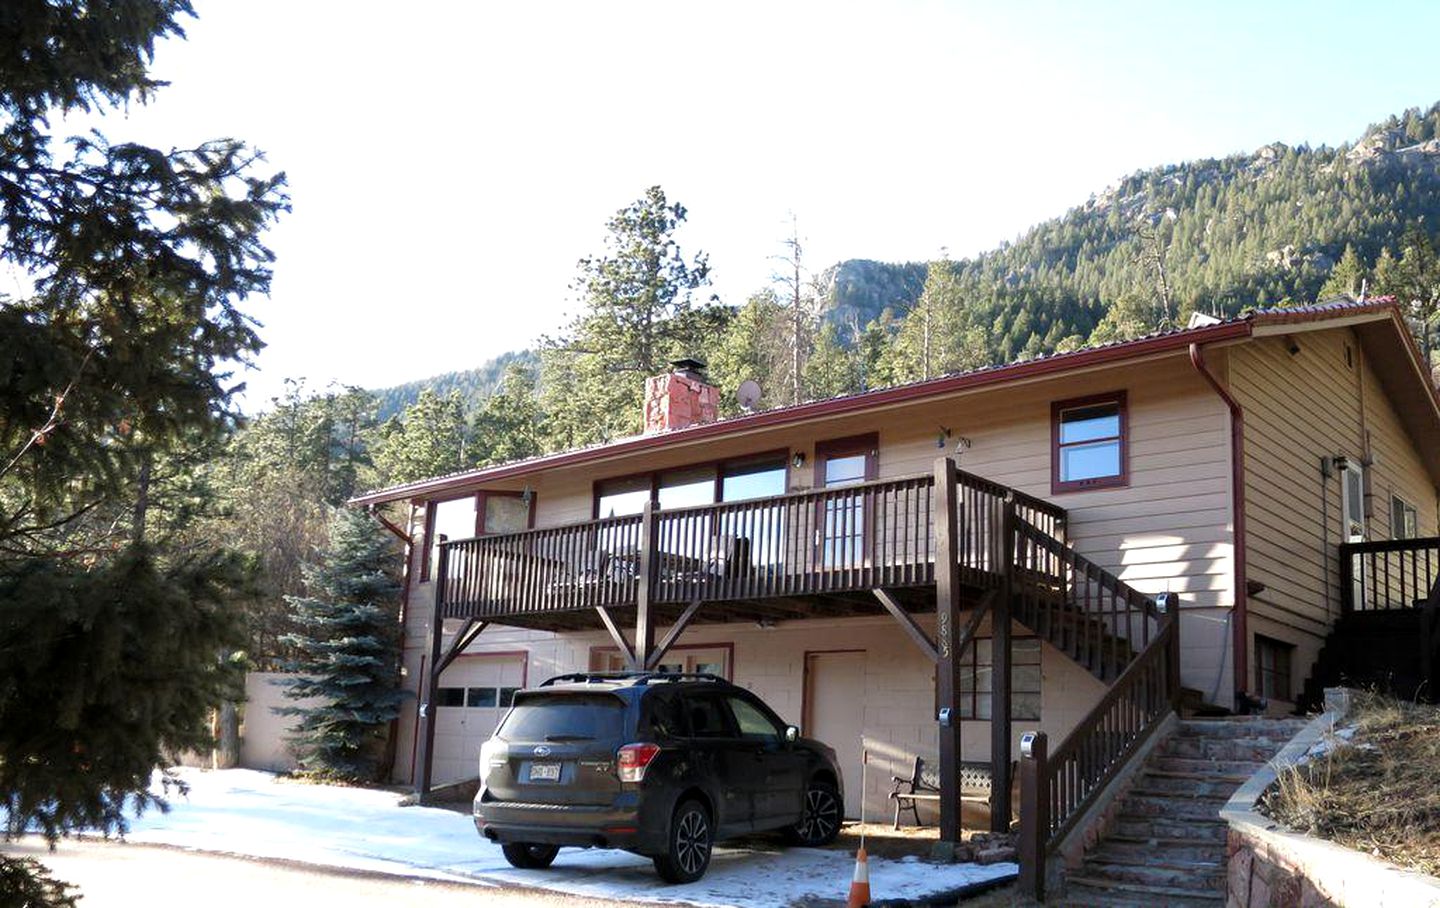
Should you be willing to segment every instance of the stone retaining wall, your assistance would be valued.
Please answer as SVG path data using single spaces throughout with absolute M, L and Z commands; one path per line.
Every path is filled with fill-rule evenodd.
M 1254 808 L 1263 794 L 1284 770 L 1302 762 L 1313 746 L 1322 741 L 1349 711 L 1348 690 L 1326 690 L 1326 713 L 1312 721 L 1265 767 L 1243 784 L 1220 812 L 1229 825 L 1228 846 L 1227 908 L 1440 908 L 1440 879 L 1400 868 L 1366 854 L 1324 840 L 1281 830 L 1277 824 Z

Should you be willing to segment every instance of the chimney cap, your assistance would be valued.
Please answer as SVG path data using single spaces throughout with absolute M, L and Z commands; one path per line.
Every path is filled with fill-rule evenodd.
M 702 373 L 707 367 L 706 363 L 692 357 L 684 357 L 671 361 L 672 370 L 678 373 Z

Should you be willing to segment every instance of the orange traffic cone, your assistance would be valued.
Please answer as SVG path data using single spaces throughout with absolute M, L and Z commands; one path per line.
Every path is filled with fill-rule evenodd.
M 868 857 L 863 845 L 857 850 L 855 867 L 846 908 L 862 908 L 870 902 L 871 897 L 868 867 Z

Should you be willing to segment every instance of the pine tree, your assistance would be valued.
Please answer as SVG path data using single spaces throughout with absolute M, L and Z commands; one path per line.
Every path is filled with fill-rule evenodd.
M 661 187 L 655 186 L 609 220 L 605 254 L 581 260 L 575 287 L 585 308 L 559 335 L 542 341 L 542 405 L 549 418 L 553 447 L 565 447 L 596 442 L 636 433 L 641 425 L 641 399 L 644 379 L 663 371 L 670 361 L 683 356 L 703 355 L 710 339 L 719 336 L 729 313 L 713 306 L 694 307 L 693 294 L 708 283 L 709 264 L 703 253 L 687 258 L 674 236 L 688 216 L 684 206 L 669 201 Z
M 338 511 L 331 525 L 331 538 L 319 565 L 306 570 L 307 597 L 287 597 L 300 629 L 284 641 L 299 654 L 286 668 L 303 676 L 289 681 L 285 696 L 298 700 L 317 698 L 315 705 L 283 708 L 280 713 L 301 716 L 296 732 L 297 760 L 306 773 L 319 777 L 349 781 L 368 781 L 376 778 L 379 750 L 387 724 L 397 716 L 404 696 L 399 686 L 398 580 L 391 573 L 397 563 L 394 541 L 372 516 L 349 509 Z
M 1395 296 L 1404 308 L 1427 365 L 1433 367 L 1437 328 L 1440 324 L 1440 258 L 1429 235 L 1419 225 L 1410 225 L 1402 237 L 1401 254 L 1397 260 L 1384 253 L 1376 268 L 1376 294 Z
M 496 391 L 487 398 L 476 419 L 473 434 L 480 464 L 489 465 L 537 456 L 544 451 L 544 414 L 540 408 L 534 366 L 516 362 L 508 366 Z
M 882 367 L 889 381 L 896 383 L 928 379 L 952 372 L 976 368 L 989 362 L 985 333 L 969 323 L 964 312 L 964 291 L 957 266 L 946 257 L 930 263 L 921 296 L 905 318 L 891 344 Z
M 794 388 L 788 376 L 793 362 L 786 340 L 786 332 L 791 322 L 790 316 L 773 291 L 767 288 L 752 295 L 730 321 L 728 328 L 712 348 L 708 362 L 709 379 L 721 390 L 721 410 L 726 415 L 738 414 L 740 407 L 735 392 L 743 381 L 754 380 L 762 387 L 761 409 L 791 403 Z
M 1354 299 L 1359 299 L 1368 277 L 1368 270 L 1351 243 L 1347 243 L 1343 254 L 1338 263 L 1334 266 L 1316 298 L 1320 301 L 1344 295 Z
M 401 416 L 393 418 L 381 427 L 374 455 L 376 475 L 374 485 L 381 486 L 409 482 L 466 469 L 474 465 L 474 457 L 469 445 L 467 420 L 462 400 L 457 391 L 443 397 L 428 388 L 421 392 L 415 404 L 406 408 Z
M 263 233 L 287 205 L 283 175 L 261 173 L 258 153 L 229 138 L 171 150 L 109 140 L 98 131 L 69 139 L 50 130 L 70 112 L 105 113 L 147 100 L 161 85 L 147 74 L 157 41 L 184 36 L 179 20 L 193 13 L 187 0 L 91 0 L 85 3 L 7 2 L 0 20 L 0 259 L 19 295 L 0 301 L 0 645 L 0 808 L 8 833 L 36 829 L 52 841 L 73 828 L 123 832 L 127 811 L 164 803 L 151 780 L 176 752 L 210 747 L 209 712 L 238 693 L 239 664 L 227 657 L 244 643 L 230 606 L 243 577 L 236 560 L 184 531 L 201 504 L 180 499 L 205 487 L 188 481 L 195 462 L 233 426 L 235 383 L 219 364 L 243 364 L 263 346 L 242 304 L 269 289 L 271 257 Z M 26 875 L 29 869 L 0 857 L 0 876 Z

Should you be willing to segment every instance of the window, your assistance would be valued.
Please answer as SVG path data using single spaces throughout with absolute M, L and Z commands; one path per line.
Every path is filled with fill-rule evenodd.
M 742 738 L 768 742 L 779 742 L 782 732 L 768 716 L 753 704 L 742 698 L 733 696 L 726 698 Z
M 436 705 L 443 707 L 464 707 L 466 702 L 466 689 L 462 687 L 442 687 L 437 690 Z
M 1365 471 L 1359 462 L 1346 458 L 1341 466 L 1342 500 L 1342 522 L 1345 542 L 1359 542 L 1364 540 L 1366 535 L 1365 494 Z
M 492 687 L 473 687 L 467 689 L 466 706 L 474 708 L 494 708 L 498 702 L 497 689 Z
M 712 696 L 687 697 L 690 729 L 694 738 L 728 738 L 733 736 L 726 711 L 719 697 Z
M 1294 645 L 1256 634 L 1255 639 L 1256 667 L 1256 678 L 1258 693 L 1266 699 L 1292 702 L 1291 673 Z
M 722 502 L 739 501 L 784 494 L 787 480 L 786 452 L 772 452 L 767 454 L 728 461 L 714 462 L 598 481 L 595 485 L 595 517 L 602 518 L 642 513 L 645 502 L 653 497 L 661 508 L 678 508 Z
M 482 535 L 504 534 L 524 531 L 532 525 L 535 499 L 533 493 L 489 490 L 453 499 L 429 502 L 427 510 L 427 537 L 428 555 L 421 568 L 421 581 L 432 579 L 438 561 L 440 542 L 467 539 Z
M 958 703 L 961 719 L 990 719 L 993 670 L 992 638 L 979 638 L 964 650 L 961 660 L 961 684 Z M 1011 696 L 1012 720 L 1039 720 L 1041 700 L 1041 649 L 1038 637 L 1012 637 Z
M 1393 539 L 1410 539 L 1417 538 L 1419 534 L 1417 509 L 1398 496 L 1392 496 L 1391 509 L 1391 535 Z
M 1128 482 L 1127 417 L 1126 392 L 1120 391 L 1103 395 L 1053 403 L 1052 492 L 1121 486 Z
M 439 557 L 439 543 L 446 540 L 467 539 L 477 535 L 478 526 L 476 505 L 478 499 L 472 495 L 466 497 L 430 503 L 429 558 L 426 565 L 425 579 L 434 576 Z

